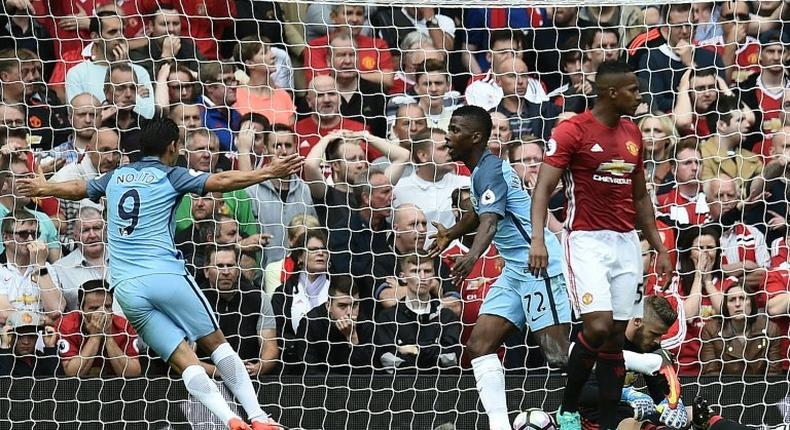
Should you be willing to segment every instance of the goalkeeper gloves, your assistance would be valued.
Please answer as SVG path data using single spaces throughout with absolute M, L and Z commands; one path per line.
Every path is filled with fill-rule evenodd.
M 623 388 L 621 397 L 621 401 L 627 403 L 633 409 L 634 413 L 633 418 L 638 421 L 642 421 L 648 418 L 652 414 L 656 412 L 656 406 L 650 396 L 637 390 L 630 386 Z
M 659 420 L 669 427 L 676 429 L 685 428 L 688 424 L 688 418 L 686 410 L 682 400 L 678 399 L 676 407 L 672 408 L 666 398 L 657 406 L 657 410 L 661 413 Z

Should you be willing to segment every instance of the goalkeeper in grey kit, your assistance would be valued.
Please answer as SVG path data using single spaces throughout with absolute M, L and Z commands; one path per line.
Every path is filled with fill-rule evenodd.
M 752 430 L 752 428 L 714 414 L 702 397 L 696 397 L 691 408 L 685 407 L 680 396 L 680 383 L 674 371 L 671 356 L 660 348 L 661 338 L 677 320 L 677 314 L 673 307 L 665 298 L 658 296 L 647 296 L 644 303 L 644 316 L 640 318 L 633 318 L 629 321 L 625 334 L 624 350 L 640 353 L 658 353 L 666 358 L 661 366 L 643 374 L 647 394 L 634 388 L 633 384 L 637 376 L 630 371 L 626 376 L 620 403 L 617 408 L 618 430 L 673 430 L 693 428 L 693 430 Z M 579 405 L 583 430 L 598 430 L 598 389 L 596 379 L 591 377 L 581 391 Z

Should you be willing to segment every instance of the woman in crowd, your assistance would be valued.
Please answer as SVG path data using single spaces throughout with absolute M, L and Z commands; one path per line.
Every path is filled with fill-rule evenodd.
M 711 319 L 706 323 L 701 336 L 702 347 L 700 355 L 702 363 L 702 373 L 708 375 L 756 375 L 777 374 L 782 372 L 782 357 L 780 337 L 781 333 L 777 325 L 769 320 L 766 314 L 758 312 L 755 294 L 746 290 L 742 282 L 731 283 L 724 292 L 725 299 L 720 316 Z
M 288 370 L 288 365 L 302 362 L 303 358 L 299 356 L 299 352 L 304 350 L 297 333 L 301 321 L 313 308 L 323 305 L 328 300 L 329 280 L 328 272 L 329 254 L 327 247 L 327 236 L 323 230 L 315 229 L 309 229 L 296 240 L 291 252 L 291 257 L 295 263 L 295 272 L 289 277 L 285 283 L 276 289 L 272 297 L 272 304 L 277 324 L 277 336 L 280 340 L 283 353 L 282 359 Z
M 253 112 L 264 115 L 272 124 L 278 123 L 293 126 L 295 122 L 295 107 L 290 93 L 284 89 L 278 88 L 273 78 L 276 68 L 274 54 L 270 45 L 250 37 L 241 40 L 234 53 L 234 58 L 238 59 L 243 65 L 249 78 L 248 84 L 237 87 L 237 100 L 233 107 L 242 115 Z
M 736 278 L 725 278 L 720 268 L 721 252 L 719 241 L 719 230 L 714 226 L 694 227 L 680 232 L 678 243 L 678 272 L 666 288 L 657 285 L 654 293 L 664 296 L 677 307 L 678 317 L 677 321 L 662 339 L 662 346 L 678 354 L 679 374 L 686 375 L 698 375 L 700 371 L 700 332 L 707 319 L 714 315 L 721 307 L 723 297 L 721 290 L 733 282 Z
M 654 115 L 646 115 L 638 123 L 643 139 L 643 152 L 644 166 L 648 180 L 656 189 L 656 195 L 662 194 L 671 190 L 673 181 L 672 172 L 672 164 L 669 158 L 671 147 L 677 142 L 678 136 L 672 118 L 668 115 L 657 111 Z

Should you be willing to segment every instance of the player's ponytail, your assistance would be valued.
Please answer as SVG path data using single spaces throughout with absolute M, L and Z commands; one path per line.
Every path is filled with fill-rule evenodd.
M 179 138 L 179 129 L 175 122 L 169 118 L 156 118 L 147 122 L 142 129 L 140 139 L 142 156 L 160 156 L 164 154 L 169 144 L 173 142 L 177 142 Z

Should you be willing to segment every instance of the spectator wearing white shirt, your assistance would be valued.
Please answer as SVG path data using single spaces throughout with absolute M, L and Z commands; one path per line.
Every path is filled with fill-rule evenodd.
M 78 94 L 87 92 L 93 95 L 102 102 L 106 101 L 105 88 L 105 79 L 109 65 L 128 61 L 128 45 L 123 33 L 123 25 L 122 18 L 114 11 L 104 11 L 91 18 L 90 29 L 92 43 L 85 48 L 86 54 L 92 59 L 83 61 L 69 70 L 66 76 L 66 98 L 69 102 Z M 139 94 L 135 103 L 134 112 L 145 118 L 153 118 L 155 111 L 154 92 L 150 76 L 144 68 L 138 65 L 132 65 Z
M 95 132 L 79 162 L 66 165 L 52 176 L 50 182 L 65 182 L 73 180 L 82 180 L 86 181 L 97 177 L 118 167 L 120 162 L 119 141 L 119 134 L 112 128 L 101 128 Z M 80 208 L 86 206 L 100 208 L 102 207 L 88 199 L 77 201 L 71 201 L 60 199 L 60 207 L 63 211 L 66 220 L 74 220 Z M 66 235 L 71 236 L 72 226 L 71 222 L 67 228 Z
M 2 219 L 2 237 L 5 247 L 6 263 L 0 266 L 0 323 L 4 323 L 11 314 L 15 311 L 44 312 L 51 321 L 57 319 L 64 310 L 65 301 L 59 290 L 54 285 L 49 273 L 46 244 L 36 239 L 38 231 L 38 221 L 34 215 L 24 210 L 16 210 Z
M 415 171 L 410 175 L 401 179 L 394 188 L 394 208 L 409 203 L 418 206 L 424 213 L 428 222 L 429 232 L 435 231 L 432 222 L 437 222 L 449 228 L 456 223 L 452 207 L 452 192 L 456 189 L 471 186 L 469 177 L 459 175 L 454 173 L 455 165 L 452 161 L 446 146 L 444 131 L 437 129 L 427 129 L 414 136 L 412 150 Z
M 79 211 L 74 222 L 73 239 L 77 244 L 77 248 L 66 256 L 51 265 L 52 273 L 52 279 L 59 288 L 65 300 L 66 311 L 79 310 L 78 291 L 85 282 L 98 279 L 108 279 L 106 247 L 105 245 L 106 225 L 101 211 L 93 207 L 83 207 Z M 113 311 L 117 314 L 121 314 L 118 305 L 113 305 Z

